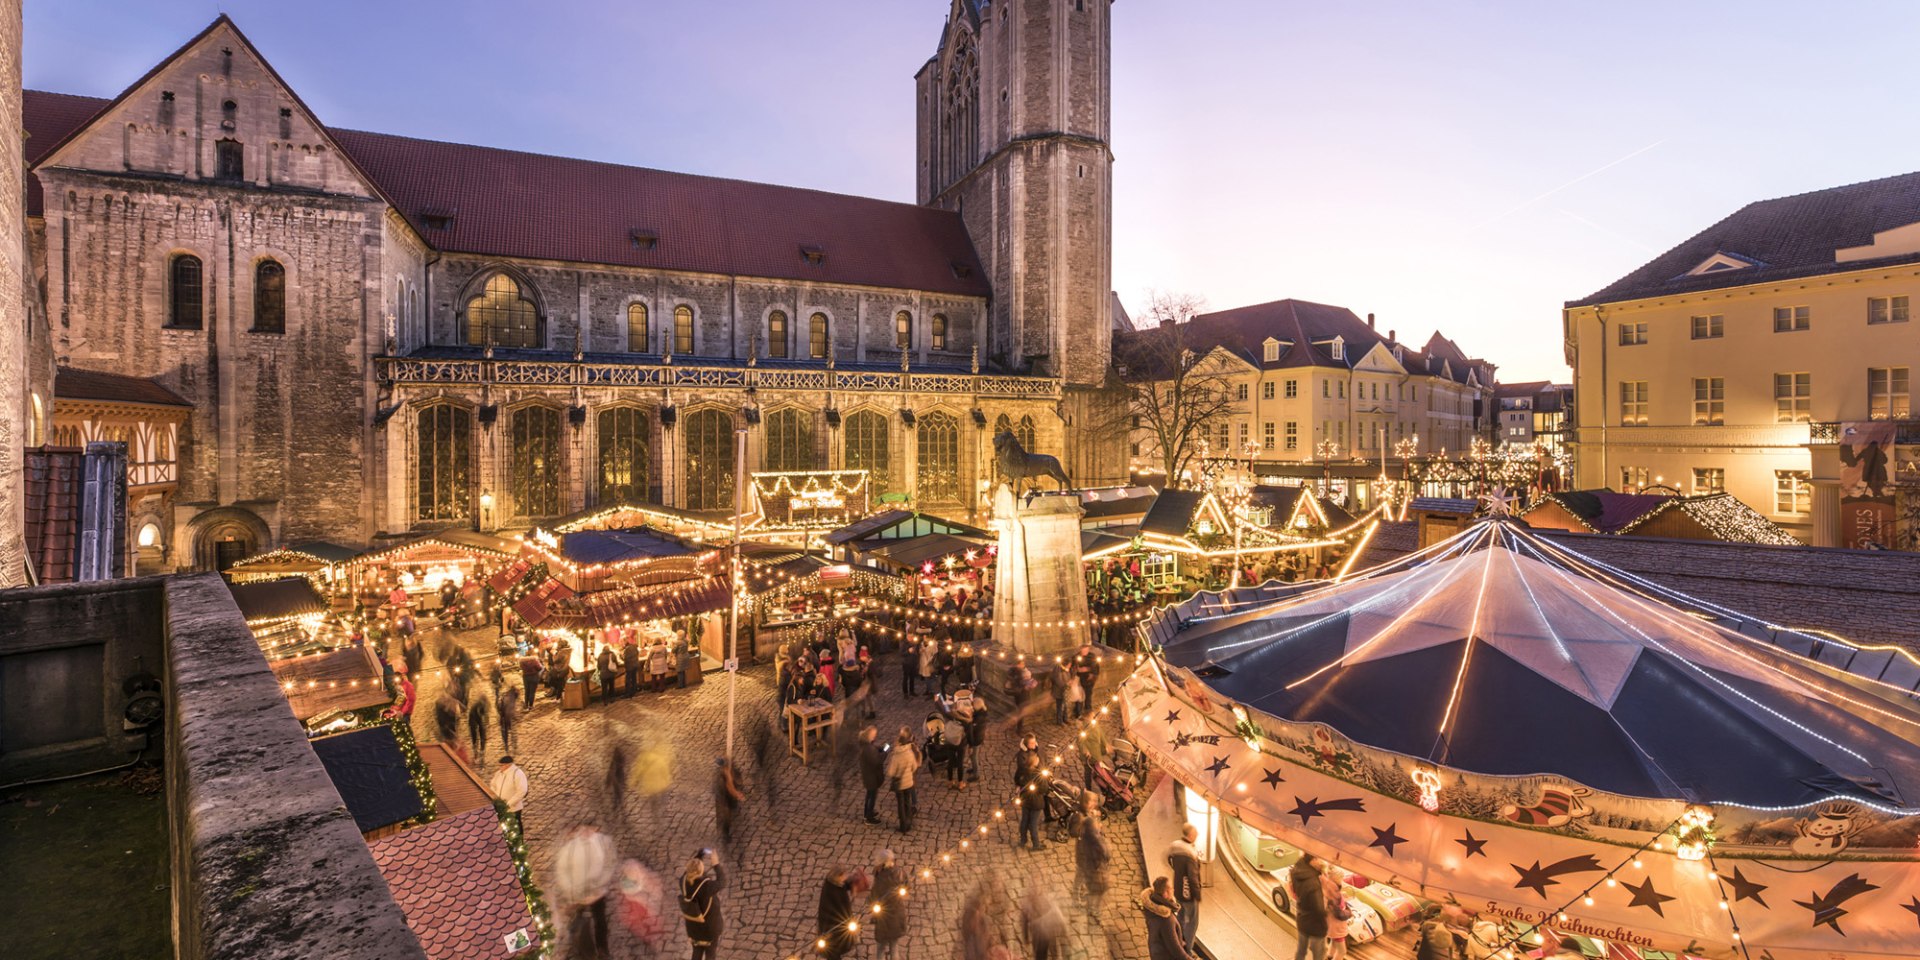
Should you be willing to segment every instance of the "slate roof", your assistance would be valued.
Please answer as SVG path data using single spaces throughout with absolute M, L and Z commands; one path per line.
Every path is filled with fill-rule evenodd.
M 429 246 L 439 251 L 909 289 L 978 297 L 989 296 L 990 287 L 959 214 L 910 204 L 805 189 L 353 130 L 327 129 L 329 135 Z M 23 103 L 27 165 L 31 167 L 114 101 L 40 91 L 26 91 Z M 42 216 L 43 205 L 37 177 L 28 176 L 28 216 Z M 816 264 L 803 254 L 803 246 L 825 254 Z M 442 229 L 429 213 L 452 215 Z M 653 236 L 652 243 L 636 241 L 636 232 Z
M 1138 525 L 1142 533 L 1153 533 L 1168 537 L 1179 538 L 1186 537 L 1196 512 L 1205 495 L 1197 491 L 1163 489 Z
M 1612 534 L 1629 533 L 1669 509 L 1679 509 L 1724 540 L 1723 530 L 1754 529 L 1748 542 L 1797 546 L 1800 542 L 1763 515 L 1727 493 L 1684 496 L 1657 494 L 1627 494 L 1601 489 L 1548 493 L 1542 503 L 1553 501 L 1597 532 Z M 1540 503 L 1527 512 L 1539 509 Z
M 1481 370 L 1483 382 L 1491 383 L 1491 365 L 1484 360 L 1467 357 L 1457 345 L 1435 332 L 1423 350 L 1388 338 L 1348 308 L 1289 298 L 1193 316 L 1183 335 L 1186 346 L 1198 353 L 1217 347 L 1224 348 L 1258 369 L 1321 367 L 1352 369 L 1376 344 L 1398 351 L 1398 360 L 1410 373 L 1439 376 L 1443 357 L 1451 362 L 1450 379 L 1464 384 L 1470 372 Z M 1163 328 L 1151 327 L 1136 332 L 1115 330 L 1116 356 L 1152 363 L 1151 351 L 1129 350 L 1128 345 L 1140 337 L 1164 336 Z M 1265 360 L 1264 342 L 1270 338 L 1283 342 L 1276 361 Z M 1331 342 L 1336 336 L 1344 342 L 1343 359 L 1333 360 Z
M 64 367 L 56 369 L 54 388 L 55 398 L 191 408 L 191 404 L 176 393 L 151 379 Z
M 313 740 L 311 744 L 359 829 L 363 833 L 404 821 L 420 814 L 422 803 L 419 791 L 412 785 L 405 760 L 395 739 L 393 728 L 385 723 Z
M 565 533 L 561 536 L 560 555 L 568 561 L 581 566 L 654 558 L 685 556 L 697 552 L 676 538 L 645 527 L 625 530 L 600 530 Z
M 276 580 L 241 584 L 228 583 L 228 588 L 245 620 L 249 621 L 284 618 L 317 613 L 325 613 L 330 607 L 306 577 L 295 576 Z
M 503 938 L 524 927 L 539 942 L 497 815 L 491 806 L 448 817 L 370 842 L 367 847 L 430 960 L 475 960 L 527 954 L 507 954 Z
M 1875 233 L 1920 221 L 1920 174 L 1916 172 L 1751 203 L 1591 295 L 1565 303 L 1569 308 L 1770 282 L 1919 261 L 1920 253 L 1841 263 L 1835 260 L 1836 249 L 1871 245 Z M 1712 271 L 1696 276 L 1686 275 L 1718 252 L 1756 264 L 1748 267 Z

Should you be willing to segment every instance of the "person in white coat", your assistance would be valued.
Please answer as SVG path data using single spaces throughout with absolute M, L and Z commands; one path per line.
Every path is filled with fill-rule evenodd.
M 529 790 L 529 780 L 524 770 L 516 765 L 511 754 L 499 758 L 499 766 L 489 782 L 490 791 L 504 804 L 524 836 L 524 825 L 522 813 Z

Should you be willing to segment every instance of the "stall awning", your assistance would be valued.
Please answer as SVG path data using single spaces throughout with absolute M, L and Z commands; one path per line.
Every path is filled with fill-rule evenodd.
M 407 561 L 417 554 L 441 554 L 453 557 L 496 559 L 514 556 L 520 552 L 520 543 L 514 540 L 462 529 L 449 529 L 421 535 L 390 544 L 377 546 L 352 558 L 347 565 L 358 566 Z
M 583 629 L 627 622 L 637 622 L 694 615 L 728 608 L 733 601 L 726 577 L 702 577 L 673 583 L 649 585 L 588 593 L 559 602 L 544 604 L 530 616 L 523 617 L 530 626 L 545 629 L 560 628 Z
M 327 603 L 308 579 L 297 576 L 271 581 L 237 584 L 228 583 L 228 587 L 245 620 L 252 623 L 287 619 L 308 614 L 324 614 L 328 609 Z
M 623 530 L 596 530 L 566 533 L 561 538 L 559 555 L 566 561 L 578 567 L 692 555 L 696 551 L 679 538 L 648 528 L 642 527 Z

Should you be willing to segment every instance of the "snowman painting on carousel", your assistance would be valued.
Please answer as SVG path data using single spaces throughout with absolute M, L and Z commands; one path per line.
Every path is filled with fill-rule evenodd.
M 1796 854 L 1807 856 L 1829 856 L 1845 850 L 1861 828 L 1854 822 L 1861 810 L 1855 803 L 1839 802 L 1820 807 L 1811 818 L 1796 823 L 1795 828 L 1799 836 L 1791 842 L 1790 848 Z

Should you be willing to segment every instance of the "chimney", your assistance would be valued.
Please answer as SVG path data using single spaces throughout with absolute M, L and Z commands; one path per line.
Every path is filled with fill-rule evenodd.
M 1370 312 L 1367 316 L 1367 320 L 1370 330 L 1375 328 L 1375 314 Z
M 1391 342 L 1397 343 L 1397 331 L 1390 328 L 1387 339 Z

